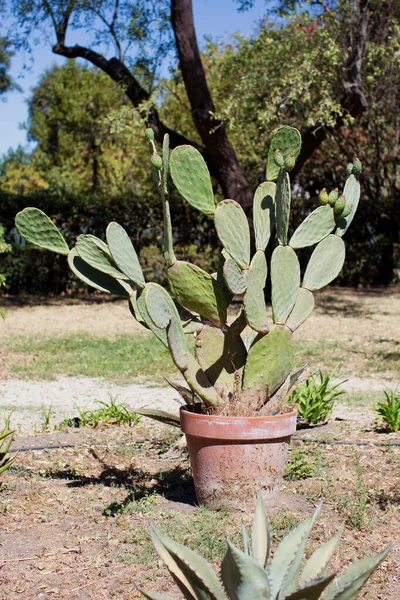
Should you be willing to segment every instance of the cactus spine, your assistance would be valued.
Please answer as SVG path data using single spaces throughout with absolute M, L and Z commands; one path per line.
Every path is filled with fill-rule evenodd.
M 272 139 L 267 162 L 267 180 L 258 187 L 254 195 L 253 216 L 256 252 L 251 256 L 250 227 L 244 211 L 234 199 L 226 199 L 216 204 L 209 172 L 201 154 L 191 146 L 181 146 L 169 151 L 169 138 L 165 135 L 161 154 L 157 148 L 152 130 L 148 129 L 145 134 L 150 146 L 150 161 L 158 180 L 164 216 L 164 251 L 171 294 L 153 283 L 146 283 L 135 249 L 127 232 L 116 222 L 107 227 L 106 242 L 90 235 L 80 235 L 71 251 L 56 225 L 40 209 L 26 208 L 16 216 L 17 229 L 28 241 L 40 247 L 69 256 L 68 263 L 75 275 L 93 288 L 127 298 L 132 316 L 145 326 L 170 350 L 172 358 L 191 389 L 189 396 L 208 410 L 221 414 L 229 414 L 231 397 L 239 397 L 245 414 L 262 412 L 274 397 L 285 397 L 294 365 L 292 334 L 309 316 L 314 306 L 313 292 L 330 283 L 342 269 L 345 253 L 343 236 L 352 221 L 359 201 L 361 164 L 355 159 L 340 199 L 338 190 L 321 190 L 319 204 L 288 239 L 291 193 L 289 173 L 300 151 L 302 138 L 296 129 L 287 126 L 279 128 Z M 192 206 L 213 218 L 222 248 L 218 272 L 212 275 L 185 261 L 178 261 L 174 255 L 168 184 L 169 173 L 178 191 Z M 268 323 L 265 299 L 265 288 L 268 271 L 265 251 L 275 233 L 278 242 L 270 264 L 272 295 L 273 323 Z M 302 280 L 296 249 L 316 245 Z M 241 296 L 242 306 L 236 321 L 231 325 L 227 322 L 227 310 L 234 294 Z M 187 344 L 189 334 L 194 336 L 194 344 Z M 181 392 L 187 402 L 187 392 Z

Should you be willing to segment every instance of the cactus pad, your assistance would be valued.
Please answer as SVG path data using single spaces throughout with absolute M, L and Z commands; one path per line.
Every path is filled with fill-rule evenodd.
M 291 200 L 290 179 L 288 174 L 284 168 L 281 168 L 277 181 L 276 196 L 275 207 L 277 236 L 279 244 L 286 245 L 287 243 L 287 237 Z
M 339 219 L 338 225 L 335 234 L 341 237 L 345 234 L 353 219 L 358 207 L 360 196 L 360 184 L 354 175 L 350 175 L 346 182 L 343 192 L 346 198 L 346 205 L 352 205 L 351 213 L 347 216 Z
M 95 269 L 111 276 L 117 279 L 124 280 L 130 279 L 115 266 L 107 245 L 99 239 L 91 235 L 80 235 L 77 239 L 75 247 L 78 255 L 88 264 Z
M 15 221 L 16 227 L 21 236 L 31 243 L 37 246 L 59 254 L 68 255 L 69 248 L 64 238 L 52 221 L 44 212 L 39 209 L 32 207 L 27 207 L 16 215 Z
M 336 223 L 334 213 L 331 207 L 327 204 L 319 207 L 309 214 L 296 230 L 288 243 L 293 249 L 301 248 L 313 245 L 317 243 L 331 233 L 334 228 Z
M 181 195 L 196 209 L 206 214 L 213 215 L 215 210 L 215 206 L 214 197 L 211 180 L 207 166 L 201 154 L 194 148 L 188 145 L 184 145 L 175 148 L 171 153 L 170 158 L 170 171 L 173 182 Z
M 234 389 L 234 385 L 235 371 L 241 371 L 245 363 L 247 354 L 244 344 L 239 336 L 232 336 L 229 331 L 224 335 L 222 331 L 214 327 L 204 326 L 196 337 L 196 355 L 200 365 L 209 380 L 219 393 Z
M 139 287 L 143 289 L 145 282 L 140 264 L 135 250 L 130 238 L 124 228 L 115 222 L 111 222 L 108 226 L 106 232 L 107 241 L 109 250 L 114 261 L 122 272 L 133 282 Z
M 258 332 L 266 333 L 269 329 L 267 322 L 267 315 L 264 296 L 264 289 L 257 276 L 252 270 L 248 270 L 247 275 L 247 288 L 243 300 L 243 304 L 247 322 L 252 329 Z
M 274 226 L 275 218 L 275 204 L 276 184 L 272 182 L 263 182 L 258 187 L 254 195 L 253 204 L 253 223 L 255 235 L 256 250 L 264 250 L 267 246 Z
M 219 395 L 192 354 L 189 351 L 187 358 L 187 367 L 183 373 L 183 375 L 190 387 L 204 402 L 206 406 L 216 406 L 221 403 L 221 399 Z
M 250 269 L 253 274 L 255 279 L 262 288 L 266 287 L 265 286 L 268 270 L 265 254 L 265 252 L 261 250 L 257 250 L 252 259 L 250 265 Z
M 118 280 L 111 276 L 95 269 L 88 264 L 81 258 L 78 255 L 74 247 L 69 253 L 68 258 L 68 263 L 73 273 L 82 281 L 88 285 L 100 291 L 110 293 L 122 297 L 129 298 L 133 291 L 131 287 L 125 282 L 121 280 Z
M 157 327 L 148 312 L 144 294 L 142 289 L 137 292 L 136 300 L 136 304 L 140 314 L 146 326 L 167 348 L 169 347 L 168 343 L 167 332 L 165 328 Z
M 168 292 L 158 284 L 150 282 L 144 288 L 143 294 L 146 305 L 147 311 L 154 324 L 159 328 L 166 329 L 173 317 L 180 320 L 177 310 Z
M 270 332 L 252 345 L 249 351 L 244 372 L 243 383 L 243 387 L 245 394 L 255 397 L 262 402 L 266 402 L 276 391 L 286 379 L 292 369 L 293 361 L 293 350 L 290 331 L 286 327 L 276 326 L 271 328 Z
M 210 275 L 199 267 L 184 261 L 177 261 L 173 266 L 168 269 L 168 278 L 172 293 L 179 304 L 188 310 L 199 314 L 214 324 L 219 325 L 225 323 L 227 311 L 227 303 L 223 292 L 218 282 Z
M 224 278 L 226 285 L 231 293 L 234 294 L 240 295 L 244 293 L 247 286 L 245 278 L 243 272 L 233 258 L 229 258 L 224 261 L 223 268 L 223 272 Z
M 188 366 L 188 357 L 189 353 L 187 349 L 184 331 L 180 320 L 175 317 L 171 318 L 171 319 L 167 329 L 167 334 L 168 342 L 171 354 L 174 361 L 179 370 L 184 371 Z
M 236 261 L 240 268 L 245 269 L 249 267 L 250 259 L 250 231 L 247 218 L 242 208 L 236 201 L 228 199 L 218 203 L 215 213 L 215 225 L 218 236 L 228 254 Z
M 345 258 L 345 246 L 341 237 L 331 234 L 322 240 L 315 248 L 310 258 L 304 277 L 302 286 L 311 291 L 317 290 L 327 285 L 336 278 L 342 269 Z
M 313 310 L 314 306 L 314 298 L 312 292 L 307 289 L 300 287 L 298 291 L 297 299 L 293 308 L 286 322 L 286 326 L 292 331 L 294 331 L 309 317 Z
M 271 276 L 272 296 L 271 294 L 273 317 L 274 323 L 284 324 L 291 312 L 295 304 L 300 286 L 300 265 L 295 251 L 289 246 L 277 246 L 272 254 L 271 263 Z
M 279 174 L 280 168 L 275 161 L 274 154 L 277 149 L 279 149 L 283 156 L 284 160 L 288 159 L 289 154 L 293 153 L 296 160 L 300 152 L 302 143 L 301 136 L 297 129 L 287 126 L 283 126 L 276 131 L 271 141 L 267 160 L 266 177 L 267 181 L 275 181 Z

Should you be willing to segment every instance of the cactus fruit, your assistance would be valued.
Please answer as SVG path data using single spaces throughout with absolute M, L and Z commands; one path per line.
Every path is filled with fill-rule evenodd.
M 176 542 L 151 525 L 150 532 L 153 546 L 165 564 L 184 597 L 188 600 L 248 600 L 249 598 L 271 600 L 317 600 L 323 597 L 326 600 L 355 600 L 359 591 L 390 551 L 391 544 L 379 553 L 356 561 L 350 564 L 339 578 L 336 573 L 326 574 L 340 542 L 341 530 L 326 542 L 315 550 L 307 560 L 303 561 L 303 555 L 312 529 L 319 513 L 321 505 L 317 507 L 314 514 L 289 532 L 280 543 L 271 558 L 272 538 L 270 523 L 265 511 L 261 495 L 259 493 L 250 537 L 244 524 L 242 528 L 242 538 L 243 550 L 237 548 L 227 539 L 228 548 L 221 566 L 219 579 L 205 559 L 192 550 Z M 169 597 L 147 592 L 139 588 L 144 597 L 150 600 L 170 600 Z
M 150 161 L 152 165 L 155 169 L 160 170 L 162 169 L 162 159 L 160 155 L 155 153 L 151 156 Z
M 335 207 L 334 206 L 339 196 L 338 189 L 336 188 L 329 193 L 328 198 L 328 202 L 331 207 Z
M 154 163 L 155 159 L 164 218 L 164 255 L 168 270 L 170 293 L 154 283 L 146 283 L 137 254 L 128 233 L 116 222 L 109 223 L 104 241 L 92 235 L 80 235 L 71 251 L 56 225 L 41 210 L 26 208 L 16 216 L 16 227 L 31 244 L 68 256 L 68 264 L 76 276 L 95 289 L 126 298 L 132 315 L 165 345 L 189 387 L 183 394 L 187 403 L 197 402 L 196 410 L 226 415 L 238 414 L 238 405 L 243 414 L 263 414 L 279 405 L 279 411 L 287 396 L 294 364 L 292 334 L 310 315 L 314 306 L 313 292 L 330 283 L 339 273 L 345 257 L 345 247 L 342 238 L 355 214 L 360 196 L 360 185 L 356 175 L 359 168 L 355 160 L 340 199 L 337 189 L 328 194 L 325 188 L 320 194 L 320 204 L 297 228 L 288 242 L 291 195 L 289 171 L 300 151 L 301 139 L 299 132 L 291 127 L 280 127 L 273 137 L 267 160 L 267 181 L 260 184 L 253 195 L 253 215 L 255 251 L 252 255 L 250 226 L 244 210 L 234 199 L 227 199 L 215 204 L 210 175 L 203 157 L 192 146 L 180 146 L 169 152 L 169 135 L 164 136 L 162 152 L 158 153 L 152 130 L 145 131 Z M 217 273 L 209 274 L 198 266 L 176 259 L 173 248 L 168 179 L 169 173 L 179 192 L 193 207 L 214 218 L 216 232 L 222 247 Z M 278 243 L 271 256 L 270 266 L 273 324 L 269 322 L 265 296 L 268 266 L 265 252 L 275 230 Z M 316 244 L 302 280 L 296 250 Z M 228 307 L 234 297 L 242 303 L 239 315 L 231 325 L 228 317 Z M 235 398 L 235 410 L 230 412 L 231 398 Z
M 154 141 L 155 139 L 154 131 L 151 128 L 147 128 L 145 131 L 145 137 L 150 141 Z
M 326 188 L 325 188 L 320 192 L 319 196 L 319 200 L 321 205 L 325 205 L 328 204 L 329 198 Z
M 335 214 L 340 215 L 343 211 L 345 207 L 346 203 L 346 200 L 345 195 L 340 196 L 338 199 L 335 203 L 333 210 Z
M 362 168 L 362 166 L 360 160 L 357 158 L 356 158 L 353 165 L 352 174 L 356 176 L 357 177 L 361 174 Z

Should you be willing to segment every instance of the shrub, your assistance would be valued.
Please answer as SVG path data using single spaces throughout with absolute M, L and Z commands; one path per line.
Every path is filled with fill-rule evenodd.
M 338 389 L 347 379 L 334 385 L 329 385 L 333 375 L 325 374 L 320 370 L 318 374 L 319 382 L 314 375 L 308 379 L 305 383 L 298 386 L 291 396 L 291 401 L 296 404 L 299 417 L 305 420 L 307 424 L 312 425 L 326 421 L 333 409 L 335 399 L 346 392 Z
M 396 432 L 400 430 L 400 394 L 398 387 L 394 390 L 384 391 L 386 401 L 378 403 L 377 408 L 375 409 L 381 420 L 385 425 L 387 430 L 391 432 Z

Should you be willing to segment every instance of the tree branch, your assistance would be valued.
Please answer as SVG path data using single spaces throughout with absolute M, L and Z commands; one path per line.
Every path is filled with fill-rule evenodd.
M 66 46 L 62 43 L 57 43 L 53 48 L 53 52 L 68 58 L 83 58 L 107 74 L 113 81 L 122 86 L 129 99 L 134 107 L 138 107 L 150 98 L 148 93 L 130 72 L 126 65 L 116 58 L 106 59 L 105 57 L 89 48 L 78 45 L 70 47 Z M 151 107 L 147 112 L 142 114 L 147 126 L 152 128 L 155 134 L 157 141 L 161 142 L 165 134 L 168 133 L 170 138 L 171 147 L 184 144 L 189 144 L 195 147 L 204 155 L 206 150 L 201 146 L 182 135 L 171 129 L 162 122 L 155 107 Z

